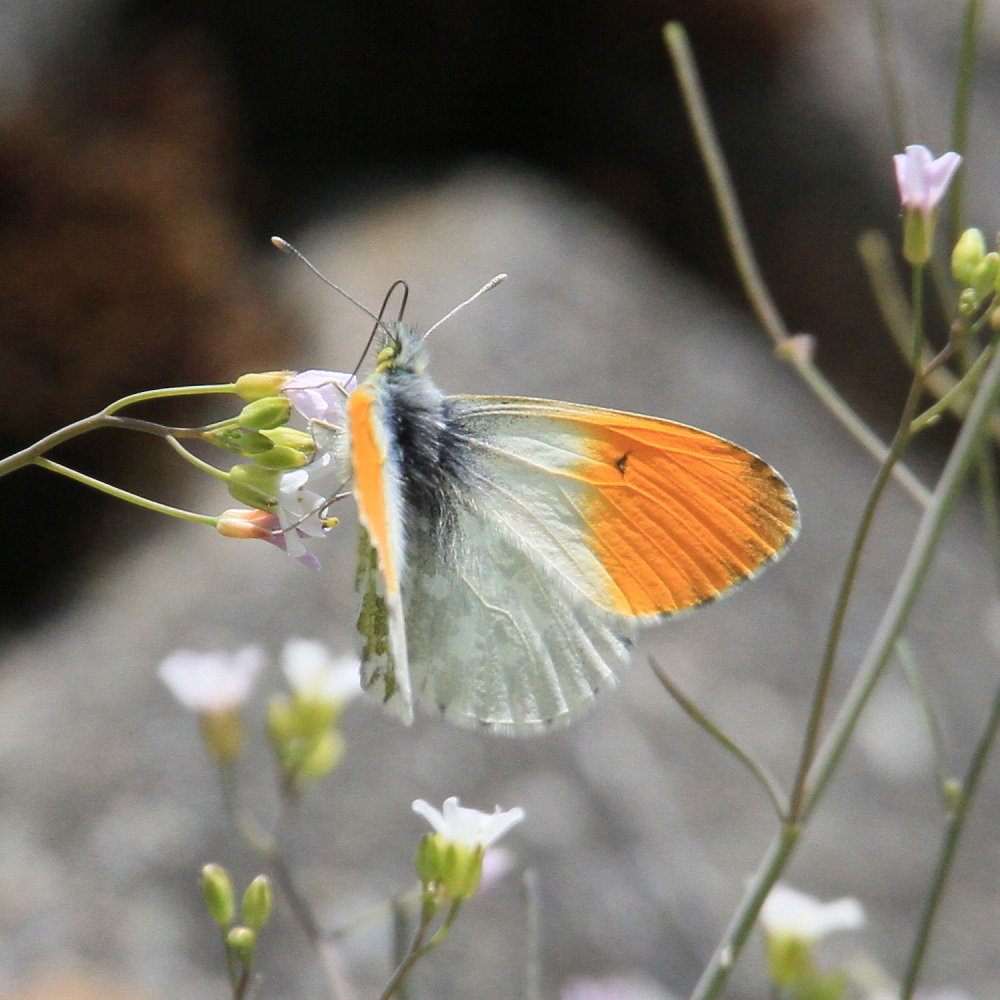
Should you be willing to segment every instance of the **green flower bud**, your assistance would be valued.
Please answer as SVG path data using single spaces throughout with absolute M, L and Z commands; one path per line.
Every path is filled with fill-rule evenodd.
M 778 988 L 788 988 L 800 981 L 815 969 L 810 940 L 789 934 L 767 934 L 765 939 L 768 967 L 771 979 Z
M 278 696 L 270 702 L 268 713 L 268 730 L 273 749 L 285 775 L 295 782 L 322 777 L 335 767 L 343 753 L 343 737 L 331 728 L 339 712 L 339 707 L 333 703 L 312 699 Z
M 242 751 L 243 739 L 242 723 L 238 709 L 231 708 L 208 712 L 202 712 L 199 716 L 202 737 L 209 755 L 215 760 L 221 763 L 230 763 L 238 759 Z
M 995 291 L 997 282 L 1000 275 L 1000 255 L 994 251 L 983 257 L 979 263 L 973 270 L 968 280 L 968 286 L 972 291 L 977 302 L 980 302 Z
M 200 875 L 201 886 L 207 909 L 214 922 L 222 929 L 227 928 L 232 921 L 235 911 L 233 888 L 231 881 L 225 869 L 218 864 L 210 863 L 202 867 Z
M 293 373 L 289 371 L 273 371 L 261 373 L 250 373 L 240 376 L 235 383 L 235 392 L 246 401 L 252 401 L 277 394 Z
M 283 445 L 277 445 L 271 449 L 259 455 L 255 456 L 255 460 L 262 466 L 268 469 L 284 471 L 300 468 L 307 463 L 308 459 L 306 455 L 294 448 Z
M 952 273 L 955 279 L 961 286 L 965 287 L 969 285 L 973 272 L 983 259 L 985 252 L 985 241 L 981 231 L 973 227 L 963 232 L 956 243 L 952 253 L 951 262 Z
M 233 427 L 216 431 L 206 436 L 210 443 L 246 455 L 255 455 L 271 450 L 274 446 L 274 442 L 267 436 L 259 431 Z
M 249 968 L 252 964 L 257 940 L 256 932 L 247 926 L 237 925 L 229 930 L 225 938 L 226 951 L 245 969 Z
M 428 833 L 423 836 L 419 844 L 415 859 L 415 866 L 417 877 L 425 887 L 438 880 L 441 865 L 439 847 L 440 843 L 439 837 L 435 834 Z
M 344 741 L 342 736 L 338 731 L 328 730 L 313 741 L 307 752 L 303 754 L 298 770 L 298 775 L 304 779 L 319 779 L 332 771 L 342 757 L 344 748 Z
M 952 777 L 944 781 L 942 790 L 946 805 L 950 809 L 954 809 L 958 804 L 961 798 L 963 791 L 963 787 L 962 783 L 959 779 Z
M 936 212 L 932 211 L 928 213 L 905 208 L 903 226 L 903 257 L 912 265 L 920 266 L 925 264 L 930 260 L 932 252 L 933 235 L 936 221 Z
M 485 849 L 480 845 L 473 847 L 452 841 L 444 855 L 444 861 L 442 883 L 449 895 L 455 900 L 463 900 L 471 897 L 478 889 L 481 877 L 483 860 Z
M 260 398 L 248 403 L 241 411 L 238 418 L 241 427 L 252 430 L 271 430 L 279 427 L 286 423 L 291 412 L 291 403 L 287 398 L 280 396 L 268 396 Z
M 259 931 L 267 922 L 271 913 L 272 901 L 272 893 L 269 881 L 265 875 L 257 875 L 249 885 L 243 897 L 241 911 L 242 918 L 245 924 L 254 931 Z
M 311 435 L 303 431 L 290 427 L 285 426 L 266 431 L 264 435 L 273 445 L 293 448 L 307 456 L 311 456 L 316 449 L 316 445 Z
M 454 901 L 464 900 L 474 895 L 479 885 L 485 848 L 481 845 L 471 845 L 448 840 L 439 833 L 425 835 L 421 841 L 415 859 L 415 865 L 418 876 L 426 888 L 437 883 Z
M 228 488 L 231 496 L 239 502 L 261 510 L 269 510 L 278 503 L 278 486 L 280 478 L 280 470 L 260 467 L 260 465 L 241 464 L 232 466 L 228 478 Z

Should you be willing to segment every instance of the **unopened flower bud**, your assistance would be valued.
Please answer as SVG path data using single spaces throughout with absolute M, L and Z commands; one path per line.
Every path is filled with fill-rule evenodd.
M 271 449 L 255 457 L 256 462 L 263 467 L 270 470 L 287 471 L 300 468 L 308 463 L 308 456 L 296 449 L 285 445 L 277 445 Z
M 963 287 L 968 287 L 974 270 L 980 263 L 985 255 L 985 241 L 981 231 L 971 227 L 963 232 L 956 243 L 952 253 L 951 264 L 952 273 L 956 281 Z
M 338 764 L 343 754 L 344 746 L 344 740 L 340 733 L 331 729 L 321 734 L 313 742 L 307 753 L 303 755 L 298 770 L 298 774 L 301 778 L 314 780 L 324 777 Z
M 242 918 L 245 924 L 254 931 L 259 931 L 268 921 L 272 905 L 272 893 L 269 881 L 264 875 L 258 875 L 250 883 L 243 897 L 241 911 Z
M 237 427 L 226 427 L 205 435 L 207 439 L 212 444 L 246 455 L 256 455 L 271 450 L 275 444 L 266 435 L 256 430 L 249 430 Z
M 230 469 L 228 480 L 228 488 L 231 496 L 238 501 L 261 510 L 267 510 L 274 507 L 278 501 L 281 473 L 280 469 L 265 468 L 260 465 L 239 464 Z
M 276 516 L 265 511 L 256 508 L 247 510 L 234 508 L 224 511 L 219 517 L 216 523 L 216 529 L 221 535 L 232 538 L 270 540 L 279 525 Z
M 436 834 L 427 833 L 421 838 L 414 861 L 417 876 L 421 883 L 426 886 L 437 880 L 441 865 L 439 854 L 439 847 L 440 841 Z
M 261 373 L 250 373 L 240 376 L 235 383 L 236 393 L 243 399 L 249 402 L 278 394 L 293 373 L 289 371 L 273 371 Z
M 286 423 L 291 412 L 291 403 L 287 398 L 275 395 L 255 399 L 244 407 L 237 418 L 241 427 L 252 430 L 271 430 L 279 427 Z
M 199 722 L 203 741 L 208 752 L 213 759 L 222 763 L 230 763 L 238 759 L 242 751 L 243 743 L 243 730 L 241 718 L 237 708 L 214 711 L 207 711 L 199 714 Z
M 972 291 L 976 301 L 980 302 L 994 292 L 1000 273 L 1000 256 L 995 252 L 991 252 L 983 257 L 979 264 L 975 267 L 968 281 L 968 286 Z
M 264 436 L 275 446 L 282 446 L 292 448 L 307 456 L 311 456 L 316 449 L 316 443 L 311 435 L 295 428 L 284 426 L 275 429 L 266 431 Z
M 256 932 L 247 926 L 237 925 L 229 930 L 225 938 L 226 948 L 230 955 L 238 961 L 243 968 L 249 968 L 252 964 L 257 938 Z
M 211 863 L 202 867 L 200 875 L 202 890 L 208 912 L 215 923 L 221 928 L 226 929 L 233 919 L 235 909 L 232 883 L 226 870 L 218 864 Z

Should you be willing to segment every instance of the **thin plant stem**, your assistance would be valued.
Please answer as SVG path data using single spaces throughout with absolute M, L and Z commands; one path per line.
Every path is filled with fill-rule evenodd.
M 409 943 L 412 939 L 411 926 L 411 908 L 406 897 L 397 896 L 393 899 L 392 908 L 391 937 L 391 952 L 393 968 L 399 968 L 406 958 L 409 951 Z M 396 989 L 396 1000 L 407 1000 L 407 990 L 405 980 L 398 982 Z
M 752 249 L 735 191 L 712 121 L 685 30 L 679 22 L 669 22 L 662 31 L 679 83 L 689 119 L 703 160 L 737 272 L 754 313 L 783 359 L 788 361 L 824 405 L 860 444 L 880 463 L 885 461 L 889 449 L 867 427 L 847 403 L 822 376 L 805 351 L 795 349 L 796 338 L 790 334 L 764 281 Z M 921 503 L 925 492 L 914 476 L 903 471 L 903 466 L 898 465 L 894 476 Z
M 229 475 L 225 471 L 221 470 L 200 458 L 182 445 L 174 435 L 167 435 L 165 439 L 167 443 L 179 456 L 199 470 L 223 481 L 228 481 Z
M 232 394 L 236 391 L 234 382 L 223 384 L 197 385 L 160 389 L 146 390 L 126 396 L 108 405 L 102 412 L 107 415 L 111 415 L 124 408 L 138 403 L 185 396 L 220 394 Z
M 40 457 L 33 460 L 35 465 L 74 480 L 104 493 L 152 511 L 188 521 L 214 527 L 218 520 L 217 516 L 200 514 L 157 502 L 109 484 L 61 464 Z
M 943 413 L 950 410 L 961 416 L 962 409 L 967 409 L 968 400 L 979 376 L 989 362 L 996 347 L 995 342 L 981 352 L 960 380 L 956 380 L 949 390 L 927 409 L 915 417 L 911 425 L 911 435 L 916 435 L 939 419 Z
M 958 847 L 986 764 L 990 756 L 1000 728 L 1000 686 L 995 691 L 989 715 L 973 754 L 943 838 L 939 858 L 935 868 L 930 891 L 925 900 L 912 950 L 902 980 L 900 1000 L 911 1000 L 919 978 L 933 929 L 953 866 Z
M 424 941 L 434 915 L 433 910 L 422 912 L 421 919 L 413 941 L 408 952 L 391 977 L 379 1000 L 386 1000 L 399 995 L 399 989 L 413 967 L 422 957 L 444 940 L 453 925 L 461 906 L 461 900 L 453 900 L 442 925 L 429 941 Z
M 922 348 L 922 331 L 923 267 L 915 267 L 913 271 L 911 348 L 916 372 L 901 414 L 898 428 L 885 463 L 880 468 L 865 505 L 849 554 L 846 568 L 842 577 L 816 683 L 799 762 L 793 783 L 789 806 L 789 818 L 792 823 L 801 819 L 809 774 L 817 749 L 844 626 L 861 560 L 876 513 L 894 467 L 910 441 L 910 427 L 923 389 L 919 360 Z
M 980 453 L 977 465 L 980 504 L 990 545 L 994 569 L 997 576 L 997 584 L 1000 589 L 1000 486 L 997 481 L 997 471 L 995 454 L 989 443 L 983 442 L 980 447 Z
M 529 868 L 524 871 L 522 877 L 522 889 L 525 911 L 525 955 L 523 989 L 523 1000 L 541 1000 L 541 902 L 538 875 L 534 869 Z
M 922 516 L 909 552 L 889 602 L 852 683 L 815 759 L 807 792 L 806 815 L 815 807 L 835 769 L 860 716 L 887 663 L 908 619 L 927 574 L 942 532 L 957 499 L 966 476 L 977 455 L 980 441 L 988 425 L 989 417 L 1000 399 L 1000 352 L 996 352 L 984 374 L 982 382 L 959 432 L 934 491 L 931 503 Z
M 779 820 L 786 818 L 786 798 L 776 779 L 744 751 L 701 711 L 698 707 L 676 684 L 654 658 L 649 657 L 650 666 L 662 685 L 683 711 L 700 727 L 749 770 L 767 794 Z
M 962 40 L 959 54 L 956 77 L 956 86 L 952 119 L 951 150 L 967 156 L 969 127 L 973 89 L 973 80 L 976 62 L 976 49 L 979 33 L 979 25 L 982 6 L 980 0 L 967 0 L 963 20 Z M 965 179 L 963 171 L 959 171 L 952 182 L 949 193 L 950 213 L 954 236 L 956 241 L 963 231 Z
M 902 636 L 896 643 L 896 656 L 902 668 L 911 691 L 923 716 L 931 750 L 932 760 L 943 804 L 950 809 L 952 799 L 949 792 L 949 777 L 945 764 L 940 723 L 929 700 L 918 665 L 908 641 Z
M 765 854 L 722 938 L 690 996 L 690 1000 L 712 1000 L 720 995 L 742 950 L 754 927 L 760 910 L 769 893 L 784 871 L 797 843 L 800 831 L 798 825 L 784 823 Z
M 816 755 L 811 771 L 802 814 L 803 824 L 814 810 L 838 765 L 858 721 L 891 656 L 919 594 L 944 529 L 988 423 L 989 416 L 1000 399 L 1000 352 L 993 357 L 953 446 L 929 504 L 923 514 L 908 555 L 889 602 L 852 683 Z M 743 899 L 692 994 L 690 1000 L 712 1000 L 719 996 L 754 924 L 767 893 L 781 875 L 796 846 L 800 824 L 785 823 L 773 839 Z
M 908 131 L 905 114 L 905 105 L 898 71 L 893 56 L 888 5 L 885 0 L 869 0 L 868 9 L 882 91 L 885 96 L 892 140 L 895 149 L 903 149 Z

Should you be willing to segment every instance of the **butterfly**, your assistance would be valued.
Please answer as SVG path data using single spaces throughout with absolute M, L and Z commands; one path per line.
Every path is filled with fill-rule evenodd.
M 375 370 L 346 396 L 344 425 L 313 429 L 319 445 L 339 456 L 358 508 L 360 531 L 358 577 L 362 686 L 405 720 L 412 722 L 415 702 L 462 724 L 516 737 L 565 725 L 589 708 L 599 690 L 613 685 L 628 662 L 638 627 L 710 602 L 778 557 L 797 534 L 798 514 L 793 493 L 781 477 L 759 457 L 713 434 L 669 420 L 548 399 L 442 394 L 428 373 L 424 338 L 411 325 L 378 320 L 375 334 L 380 340 Z

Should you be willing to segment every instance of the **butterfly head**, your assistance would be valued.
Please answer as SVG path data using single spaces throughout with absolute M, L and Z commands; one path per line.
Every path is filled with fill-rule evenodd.
M 427 368 L 427 354 L 422 338 L 415 329 L 407 324 L 397 322 L 384 324 L 384 337 L 376 359 L 375 374 L 386 374 L 404 372 L 421 375 Z

